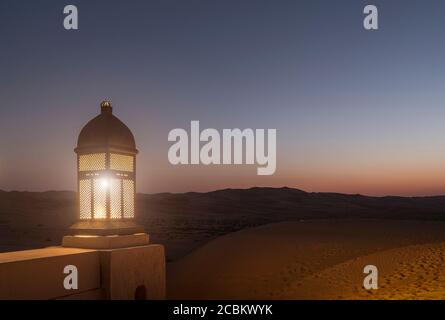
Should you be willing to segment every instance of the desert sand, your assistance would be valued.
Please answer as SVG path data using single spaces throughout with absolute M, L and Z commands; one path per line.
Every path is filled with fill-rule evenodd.
M 440 267 L 445 239 L 445 196 L 429 197 L 373 197 L 327 193 L 308 193 L 297 189 L 283 188 L 253 188 L 244 190 L 232 189 L 203 193 L 138 195 L 138 211 L 137 222 L 145 226 L 152 242 L 165 245 L 169 263 L 168 282 L 169 298 L 334 299 L 388 299 L 399 298 L 438 299 L 443 297 L 442 287 L 443 277 Z M 69 226 L 76 221 L 76 194 L 72 192 L 0 192 L 0 252 L 60 245 L 62 237 L 67 234 Z M 363 268 L 367 264 L 376 264 L 380 272 L 380 290 L 370 292 L 362 290 Z
M 285 222 L 273 224 L 244 230 L 223 236 L 207 244 L 181 259 L 170 264 L 168 271 L 168 298 L 200 299 L 441 299 L 445 298 L 445 268 L 441 268 L 445 255 L 445 223 L 439 222 L 372 220 L 359 220 Z M 364 289 L 362 285 L 364 277 L 363 267 L 369 264 L 377 265 L 379 272 L 379 289 L 370 291 Z

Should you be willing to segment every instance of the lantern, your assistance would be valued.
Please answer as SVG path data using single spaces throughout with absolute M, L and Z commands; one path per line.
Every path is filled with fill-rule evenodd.
M 136 157 L 137 151 L 133 134 L 125 124 L 113 115 L 113 109 L 110 101 L 102 101 L 101 106 L 101 113 L 86 124 L 80 132 L 76 149 L 77 159 L 78 186 L 79 222 L 71 227 L 79 234 L 96 234 L 100 235 L 121 234 L 129 234 L 144 231 L 133 222 L 135 216 L 136 164 Z

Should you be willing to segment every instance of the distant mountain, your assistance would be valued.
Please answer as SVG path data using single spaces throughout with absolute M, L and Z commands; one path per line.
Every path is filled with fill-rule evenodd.
M 154 241 L 167 244 L 167 250 L 174 256 L 212 238 L 225 233 L 257 225 L 287 220 L 328 219 L 375 219 L 420 220 L 445 220 L 445 196 L 425 197 L 375 197 L 330 193 L 308 193 L 301 190 L 289 188 L 256 188 L 247 189 L 227 189 L 204 193 L 191 192 L 179 194 L 163 193 L 150 195 L 144 194 L 137 194 L 137 221 L 144 225 Z M 68 191 L 26 192 L 8 192 L 0 191 L 0 251 L 15 248 L 35 247 L 59 244 L 62 236 L 68 232 L 69 226 L 75 222 L 77 217 L 76 193 Z
M 309 219 L 332 218 L 368 218 L 445 220 L 445 196 L 421 197 L 398 197 L 394 196 L 380 197 L 375 197 L 334 193 L 309 193 L 298 189 L 286 188 L 262 188 L 256 187 L 248 189 L 227 189 L 203 193 L 194 192 L 173 194 L 174 193 L 142 194 L 137 194 L 138 219 L 143 221 L 152 217 L 199 215 L 210 217 L 214 216 L 247 217 L 252 216 L 275 220 L 283 218 Z M 38 221 L 56 226 L 67 226 L 76 220 L 76 193 L 69 191 L 26 192 L 12 191 L 8 192 L 0 190 L 0 221 L 7 221 L 14 222 L 18 220 L 24 223 Z
M 185 215 L 189 214 L 254 216 L 274 220 L 285 218 L 304 219 L 337 218 L 374 218 L 397 219 L 445 220 L 445 196 L 423 197 L 376 197 L 331 193 L 308 193 L 301 190 L 289 188 L 260 188 L 256 187 L 249 189 L 227 189 L 204 193 L 164 194 L 147 195 L 139 194 L 139 204 L 147 214 L 163 214 Z

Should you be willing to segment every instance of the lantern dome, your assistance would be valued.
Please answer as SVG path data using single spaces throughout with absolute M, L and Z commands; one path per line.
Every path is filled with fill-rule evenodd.
M 78 138 L 77 147 L 75 150 L 76 153 L 82 153 L 94 151 L 110 151 L 114 150 L 118 151 L 127 152 L 131 154 L 136 154 L 137 152 L 134 136 L 128 127 L 120 120 L 112 114 L 112 108 L 111 103 L 107 101 L 103 101 L 101 104 L 101 113 L 86 124 L 81 131 Z

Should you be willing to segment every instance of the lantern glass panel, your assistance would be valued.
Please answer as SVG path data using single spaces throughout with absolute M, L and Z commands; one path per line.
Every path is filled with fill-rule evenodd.
M 84 220 L 85 219 L 90 219 L 92 218 L 91 213 L 91 196 L 92 198 L 91 181 L 89 180 L 80 180 L 79 182 L 80 214 L 80 219 Z
M 106 203 L 107 197 L 108 181 L 105 179 L 94 179 L 94 218 L 97 219 L 102 219 L 106 218 L 107 212 L 107 208 Z
M 124 218 L 134 218 L 134 181 L 130 180 L 123 180 L 123 187 L 124 203 L 123 201 L 124 210 L 123 215 L 124 213 Z
M 135 171 L 134 170 L 134 158 L 135 157 L 126 155 L 111 153 L 110 156 L 110 169 L 113 170 L 131 172 Z
M 79 157 L 79 171 L 88 171 L 105 170 L 106 168 L 106 157 L 105 153 L 97 153 L 93 154 L 89 154 L 81 155 Z
M 110 218 L 113 219 L 118 219 L 122 217 L 122 187 L 121 185 L 122 183 L 120 179 L 111 179 L 110 186 Z

